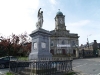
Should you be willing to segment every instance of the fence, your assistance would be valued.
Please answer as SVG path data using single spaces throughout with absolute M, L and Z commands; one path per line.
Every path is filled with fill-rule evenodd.
M 64 74 L 72 71 L 72 60 L 71 59 L 63 58 L 51 58 L 53 59 L 49 58 L 51 59 L 47 58 L 41 58 L 43 59 L 35 60 L 34 60 L 30 62 L 19 62 L 21 61 L 12 62 L 10 63 L 11 67 L 10 65 L 10 71 L 16 74 L 17 75 L 63 75 Z
M 94 57 L 93 52 L 93 50 L 84 50 L 80 51 L 80 57 L 86 58 L 89 57 Z

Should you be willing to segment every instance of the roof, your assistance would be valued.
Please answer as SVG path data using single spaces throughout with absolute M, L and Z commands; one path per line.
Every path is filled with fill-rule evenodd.
M 51 36 L 58 37 L 66 37 L 75 38 L 79 38 L 78 34 L 70 33 L 69 34 L 69 30 L 61 30 L 63 31 L 56 30 L 52 30 L 51 32 L 50 30 Z M 61 33 L 65 33 L 66 34 L 61 34 Z
M 61 16 L 64 14 L 59 10 L 56 15 Z

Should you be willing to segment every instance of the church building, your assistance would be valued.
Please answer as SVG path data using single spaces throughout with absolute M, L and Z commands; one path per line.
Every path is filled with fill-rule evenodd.
M 70 31 L 66 29 L 65 22 L 65 15 L 63 15 L 63 13 L 59 10 L 56 15 L 55 18 L 55 29 L 49 32 L 51 33 L 50 40 L 50 52 L 55 56 L 60 56 L 58 55 L 63 56 L 69 56 L 78 57 L 79 56 L 78 53 L 79 55 L 78 51 L 79 53 L 78 49 L 79 45 L 79 41 L 78 38 L 79 38 L 78 34 L 72 33 L 70 33 Z

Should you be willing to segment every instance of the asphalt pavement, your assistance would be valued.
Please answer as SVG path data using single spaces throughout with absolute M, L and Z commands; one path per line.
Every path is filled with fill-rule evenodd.
M 77 59 L 73 60 L 73 70 L 79 72 L 83 75 L 100 75 L 100 58 L 86 58 L 88 59 L 84 58 L 86 59 Z
M 0 69 L 0 75 L 5 75 L 5 73 L 9 72 L 9 69 L 7 68 L 5 69 Z

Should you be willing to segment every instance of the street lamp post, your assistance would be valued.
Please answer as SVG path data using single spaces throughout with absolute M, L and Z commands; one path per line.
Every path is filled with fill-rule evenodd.
M 88 37 L 92 35 L 90 34 L 91 35 L 87 35 L 87 40 L 88 50 L 89 48 L 89 41 Z

